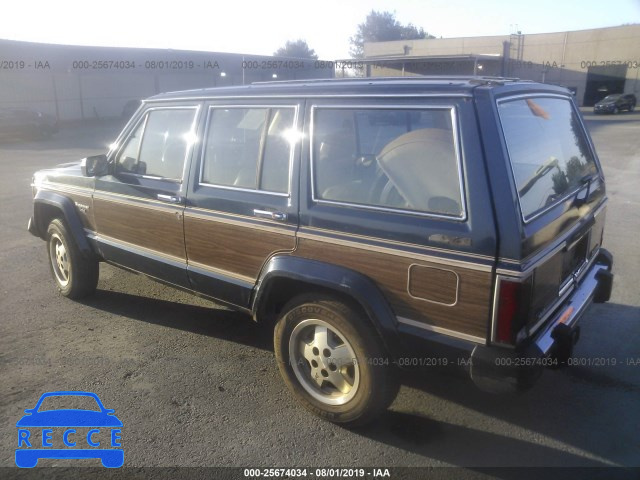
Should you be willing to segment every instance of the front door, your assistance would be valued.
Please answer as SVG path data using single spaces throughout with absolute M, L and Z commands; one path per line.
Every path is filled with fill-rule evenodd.
M 94 198 L 94 207 L 97 230 L 96 240 L 103 256 L 107 260 L 177 285 L 188 287 L 183 226 L 185 175 L 195 137 L 194 132 L 198 110 L 197 104 L 183 107 L 160 106 L 147 109 L 132 128 L 112 157 L 113 167 L 112 174 L 97 178 Z

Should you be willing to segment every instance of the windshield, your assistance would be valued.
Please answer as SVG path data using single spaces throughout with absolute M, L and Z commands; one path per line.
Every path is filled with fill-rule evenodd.
M 617 94 L 613 95 L 609 95 L 605 97 L 602 101 L 604 102 L 607 101 L 614 101 L 620 98 L 621 96 L 620 94 Z
M 585 179 L 597 172 L 595 162 L 579 120 L 568 99 L 552 98 L 530 98 L 500 102 L 498 106 L 501 123 L 517 187 L 522 213 L 525 220 L 574 191 Z

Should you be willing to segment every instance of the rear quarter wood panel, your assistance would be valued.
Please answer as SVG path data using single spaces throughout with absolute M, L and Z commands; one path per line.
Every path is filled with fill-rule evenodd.
M 352 269 L 366 275 L 377 283 L 389 301 L 396 315 L 432 326 L 443 328 L 486 339 L 489 324 L 492 289 L 492 276 L 490 271 L 480 271 L 416 260 L 408 257 L 373 251 L 368 249 L 332 244 L 330 238 L 325 241 L 304 238 L 300 238 L 296 255 L 321 261 L 325 261 Z M 412 297 L 407 290 L 409 269 L 413 264 L 440 269 L 444 268 L 456 273 L 459 278 L 457 303 L 452 307 Z M 451 294 L 451 282 L 440 283 L 434 282 L 429 287 L 433 298 L 449 298 Z

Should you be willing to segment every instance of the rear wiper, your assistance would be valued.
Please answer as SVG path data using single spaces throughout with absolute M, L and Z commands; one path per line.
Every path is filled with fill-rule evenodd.
M 598 173 L 594 173 L 592 174 L 588 174 L 583 176 L 577 183 L 582 186 L 586 184 L 586 192 L 583 198 L 579 198 L 578 196 L 582 190 L 582 187 L 577 190 L 576 195 L 573 203 L 575 207 L 579 207 L 587 203 L 589 197 L 591 192 L 591 184 L 596 177 L 600 178 Z
M 537 181 L 554 169 L 558 167 L 558 159 L 552 156 L 536 170 L 533 176 L 527 180 L 518 193 L 522 197 L 528 193 Z

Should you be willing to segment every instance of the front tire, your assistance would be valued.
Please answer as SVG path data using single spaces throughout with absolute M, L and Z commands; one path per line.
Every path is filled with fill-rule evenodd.
M 47 249 L 49 256 L 49 264 L 56 286 L 62 295 L 72 299 L 79 299 L 94 293 L 97 287 L 99 272 L 99 265 L 97 259 L 88 257 L 80 251 L 63 221 L 55 218 L 50 224 L 47 231 Z
M 357 310 L 346 304 L 327 297 L 309 296 L 295 299 L 287 305 L 274 330 L 274 347 L 281 375 L 288 387 L 308 410 L 326 420 L 347 426 L 358 426 L 370 422 L 390 405 L 398 392 L 399 384 L 393 374 L 393 366 L 373 327 Z

